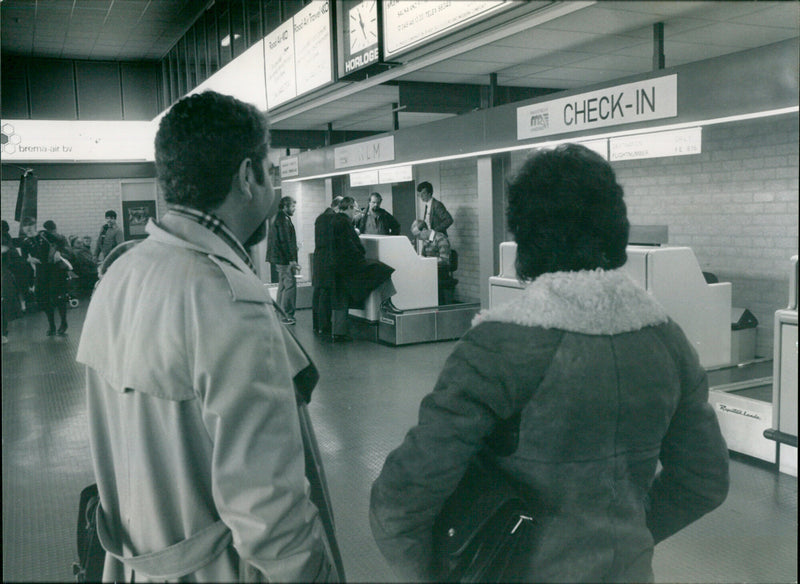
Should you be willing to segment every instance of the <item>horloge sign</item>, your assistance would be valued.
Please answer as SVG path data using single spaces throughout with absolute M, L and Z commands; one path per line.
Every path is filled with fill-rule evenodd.
M 377 0 L 338 0 L 337 5 L 337 39 L 339 50 L 338 74 L 339 78 L 362 78 L 369 69 L 374 69 L 381 61 L 379 14 L 380 7 Z

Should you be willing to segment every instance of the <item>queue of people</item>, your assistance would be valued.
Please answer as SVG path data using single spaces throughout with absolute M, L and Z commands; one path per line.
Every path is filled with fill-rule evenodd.
M 267 237 L 267 222 L 282 213 L 272 245 L 297 252 L 290 227 L 295 201 L 275 195 L 268 173 L 268 124 L 261 111 L 234 98 L 209 91 L 181 98 L 161 119 L 155 140 L 156 168 L 170 210 L 147 226 L 148 238 L 109 253 L 86 315 L 76 359 L 85 366 L 90 444 L 100 501 L 96 516 L 105 556 L 103 581 L 247 581 L 342 582 L 346 580 L 319 452 L 306 406 L 321 375 L 257 276 L 247 249 Z M 608 162 L 587 148 L 570 144 L 534 152 L 509 185 L 508 223 L 518 247 L 518 270 L 525 292 L 514 302 L 481 312 L 446 361 L 433 389 L 420 403 L 419 422 L 385 461 L 371 491 L 369 521 L 376 544 L 401 578 L 416 581 L 445 581 L 434 555 L 432 531 L 440 511 L 478 460 L 515 484 L 535 518 L 535 539 L 490 577 L 502 581 L 653 581 L 653 546 L 723 503 L 729 485 L 727 448 L 708 398 L 708 379 L 693 348 L 662 307 L 623 273 L 629 225 L 622 191 Z M 319 334 L 346 337 L 345 312 L 369 291 L 390 287 L 391 267 L 366 260 L 354 223 L 358 211 L 353 197 L 337 197 L 315 221 L 313 330 Z M 435 204 L 430 186 L 421 184 L 418 192 L 428 208 L 412 229 L 422 248 L 446 267 L 452 258 L 445 230 L 453 223 Z M 64 244 L 51 221 L 41 233 L 29 224 L 26 253 L 38 266 L 65 258 Z M 295 255 L 271 256 L 292 275 Z M 368 229 L 380 224 L 377 200 Z
M 32 217 L 23 217 L 20 223 L 21 236 L 17 239 L 11 236 L 8 221 L 2 221 L 3 269 L 3 344 L 8 342 L 8 323 L 31 311 L 32 305 L 46 314 L 48 325 L 46 336 L 66 336 L 68 327 L 67 309 L 77 298 L 90 296 L 98 279 L 98 266 L 114 247 L 122 242 L 122 232 L 116 224 L 116 211 L 110 210 L 105 213 L 106 220 L 92 252 L 92 237 L 73 235 L 68 238 L 59 233 L 55 222 L 51 219 L 44 222 L 41 230 L 37 228 L 37 221 Z M 56 328 L 56 312 L 60 318 Z

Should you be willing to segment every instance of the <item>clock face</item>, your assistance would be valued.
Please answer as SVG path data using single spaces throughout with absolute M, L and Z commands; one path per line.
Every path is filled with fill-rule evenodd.
M 377 7 L 376 0 L 366 0 L 352 7 L 349 12 L 349 33 L 350 53 L 354 54 L 377 42 Z

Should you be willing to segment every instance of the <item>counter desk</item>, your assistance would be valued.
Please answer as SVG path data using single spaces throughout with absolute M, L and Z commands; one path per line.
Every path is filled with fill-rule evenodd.
M 469 329 L 472 319 L 480 308 L 479 303 L 457 303 L 440 306 L 438 302 L 438 259 L 431 257 L 423 257 L 417 254 L 409 239 L 405 236 L 361 235 L 360 239 L 366 250 L 366 258 L 378 260 L 394 268 L 392 282 L 396 290 L 387 305 L 382 306 L 380 296 L 374 292 L 367 298 L 363 309 L 349 309 L 350 318 L 363 332 L 359 336 L 391 345 L 400 345 L 424 342 L 458 339 Z

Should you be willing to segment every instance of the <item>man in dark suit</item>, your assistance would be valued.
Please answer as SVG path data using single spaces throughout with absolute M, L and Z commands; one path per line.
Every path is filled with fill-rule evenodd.
M 315 219 L 315 247 L 313 263 L 312 284 L 312 311 L 313 329 L 316 334 L 327 336 L 331 336 L 331 292 L 334 286 L 335 270 L 334 272 L 335 263 L 331 222 L 337 211 L 341 196 L 336 196 L 329 207 Z
M 433 188 L 430 182 L 424 181 L 417 186 L 417 193 L 425 205 L 421 219 L 435 232 L 439 232 L 447 236 L 447 229 L 453 224 L 453 218 L 441 201 L 433 198 Z
M 332 342 L 345 342 L 354 340 L 348 333 L 348 309 L 352 307 L 363 306 L 364 302 L 372 291 L 379 289 L 382 300 L 391 296 L 395 291 L 391 281 L 391 275 L 394 269 L 378 260 L 366 259 L 366 252 L 352 224 L 356 214 L 355 200 L 351 197 L 344 197 L 338 205 L 338 211 L 330 221 L 330 233 L 333 243 L 334 269 L 334 286 L 331 294 L 332 322 Z

